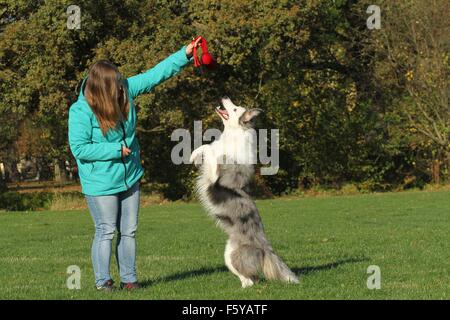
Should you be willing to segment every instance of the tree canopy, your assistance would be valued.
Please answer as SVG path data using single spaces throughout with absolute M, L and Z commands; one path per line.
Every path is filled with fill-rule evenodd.
M 265 111 L 260 127 L 280 129 L 280 170 L 277 175 L 259 177 L 258 183 L 269 193 L 277 194 L 318 185 L 336 187 L 352 182 L 364 190 L 387 190 L 392 188 L 421 186 L 427 182 L 448 181 L 450 164 L 448 85 L 449 62 L 448 1 L 377 1 L 381 11 L 381 29 L 368 29 L 366 23 L 370 1 L 334 0 L 266 0 L 188 1 L 152 0 L 148 1 L 124 0 L 76 1 L 81 11 L 81 29 L 69 29 L 67 25 L 69 1 L 2 0 L 0 8 L 0 162 L 13 163 L 23 156 L 38 157 L 44 163 L 63 162 L 71 158 L 67 137 L 67 119 L 69 106 L 75 101 L 79 84 L 91 64 L 98 59 L 107 59 L 115 63 L 126 77 L 147 70 L 199 34 L 207 38 L 210 50 L 218 59 L 219 67 L 216 71 L 200 73 L 192 67 L 138 99 L 138 133 L 147 181 L 164 184 L 166 196 L 174 199 L 190 195 L 194 170 L 191 166 L 173 164 L 170 160 L 171 134 L 176 128 L 192 129 L 194 120 L 203 120 L 203 127 L 221 127 L 212 110 L 224 93 L 243 106 L 257 106 Z

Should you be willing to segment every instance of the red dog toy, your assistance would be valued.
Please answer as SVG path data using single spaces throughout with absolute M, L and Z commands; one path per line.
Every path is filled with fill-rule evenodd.
M 209 69 L 213 69 L 215 68 L 217 64 L 215 60 L 208 50 L 206 39 L 200 36 L 197 36 L 192 42 L 194 44 L 197 39 L 201 38 L 200 42 L 202 51 L 202 55 L 200 60 L 198 57 L 197 52 L 197 47 L 194 47 L 193 52 L 194 61 L 194 65 L 195 67 L 199 67 L 203 65 Z

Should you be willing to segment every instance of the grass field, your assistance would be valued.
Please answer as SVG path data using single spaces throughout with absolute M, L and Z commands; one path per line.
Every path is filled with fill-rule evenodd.
M 450 191 L 434 192 L 412 192 L 330 197 L 290 198 L 257 201 L 267 234 L 277 252 L 300 277 L 300 285 L 290 285 L 263 281 L 249 289 L 241 289 L 239 280 L 224 268 L 223 257 L 225 237 L 197 204 L 174 203 L 141 208 L 138 235 L 138 274 L 145 288 L 137 292 L 97 292 L 93 285 L 93 274 L 90 259 L 90 247 L 94 229 L 87 210 L 74 211 L 18 213 L 6 212 L 0 213 L 0 299 L 450 299 Z M 81 290 L 67 290 L 66 285 L 68 265 L 78 265 L 81 269 Z M 381 290 L 369 290 L 366 285 L 369 265 L 378 265 L 381 270 Z M 118 281 L 115 261 L 113 261 L 113 277 Z

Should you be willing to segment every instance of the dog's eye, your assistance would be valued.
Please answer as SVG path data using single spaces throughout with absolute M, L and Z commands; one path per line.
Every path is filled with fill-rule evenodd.
M 234 111 L 235 112 L 238 110 L 235 108 Z

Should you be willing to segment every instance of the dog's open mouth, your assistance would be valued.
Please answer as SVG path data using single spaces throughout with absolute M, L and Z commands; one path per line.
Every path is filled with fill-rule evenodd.
M 228 120 L 229 119 L 229 115 L 227 110 L 222 106 L 215 108 L 216 111 L 219 115 L 220 116 L 225 120 Z

